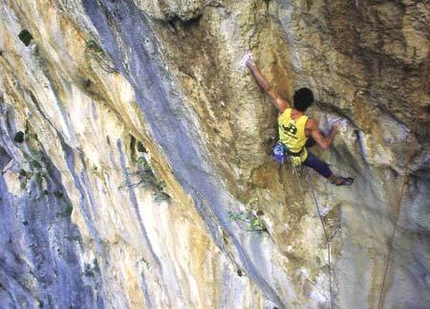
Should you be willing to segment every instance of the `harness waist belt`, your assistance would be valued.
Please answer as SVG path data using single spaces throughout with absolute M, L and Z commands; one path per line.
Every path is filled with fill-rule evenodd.
M 292 151 L 288 149 L 288 147 L 284 145 L 285 147 L 285 152 L 289 155 L 297 157 L 301 156 L 302 152 L 303 154 L 304 148 L 303 148 L 298 152 L 292 152 Z

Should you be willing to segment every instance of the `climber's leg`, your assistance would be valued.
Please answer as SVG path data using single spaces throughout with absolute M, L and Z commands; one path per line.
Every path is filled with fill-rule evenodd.
M 354 179 L 350 177 L 346 177 L 338 176 L 334 175 L 329 167 L 326 163 L 315 156 L 311 153 L 308 153 L 308 157 L 307 158 L 303 163 L 303 165 L 307 166 L 313 169 L 317 172 L 322 176 L 326 178 L 332 183 L 338 186 L 349 185 L 353 183 Z
M 315 156 L 311 153 L 309 151 L 308 156 L 304 162 L 303 161 L 303 165 L 307 166 L 313 169 L 317 172 L 322 176 L 326 178 L 330 178 L 333 174 L 329 167 L 326 163 Z

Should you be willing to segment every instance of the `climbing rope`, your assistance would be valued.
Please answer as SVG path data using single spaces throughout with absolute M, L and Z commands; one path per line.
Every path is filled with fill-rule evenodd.
M 385 293 L 385 289 L 387 278 L 388 270 L 392 252 L 395 237 L 397 232 L 398 226 L 398 221 L 400 214 L 402 204 L 403 196 L 405 193 L 406 184 L 408 183 L 409 179 L 409 175 L 410 163 L 415 152 L 413 149 L 410 149 L 405 159 L 405 173 L 404 175 L 397 207 L 397 213 L 391 237 L 387 258 L 385 262 L 384 269 L 384 273 L 380 292 L 378 304 L 378 309 L 381 309 L 383 305 L 383 296 Z M 430 48 L 427 44 L 427 54 L 426 61 L 424 62 L 421 86 L 421 93 L 425 93 L 427 85 L 427 80 L 429 64 L 428 61 L 430 53 Z M 419 121 L 415 121 L 412 129 L 411 134 L 406 137 L 406 142 L 409 136 L 415 136 L 420 122 Z M 413 119 L 419 119 L 415 114 Z M 417 101 L 413 102 L 417 104 Z
M 328 268 L 329 286 L 329 290 L 331 309 L 335 308 L 334 307 L 334 299 L 332 286 L 331 255 L 331 241 L 334 235 L 331 237 L 329 237 L 323 216 L 321 214 L 320 207 L 312 186 L 310 182 L 310 175 L 311 174 L 307 173 L 306 179 L 308 187 L 310 189 L 313 200 L 317 210 L 318 216 L 320 220 L 324 233 L 325 240 L 327 248 L 327 262 Z M 299 186 L 304 205 L 304 193 L 300 184 L 300 179 L 301 179 L 300 175 L 302 171 L 301 165 L 297 166 L 292 163 L 293 169 L 293 173 L 297 178 L 297 182 Z
M 320 209 L 318 201 L 314 192 L 313 187 L 310 182 L 310 175 L 308 172 L 306 178 L 309 189 L 310 187 L 311 194 L 314 200 L 315 205 L 317 210 L 318 216 L 322 225 L 322 226 L 324 233 L 327 249 L 327 259 L 328 259 L 327 263 L 328 267 L 329 283 L 330 301 L 331 307 L 333 309 L 334 307 L 334 301 L 332 285 L 332 281 L 331 260 L 331 241 L 332 237 L 329 237 L 325 223 L 322 215 Z
M 410 163 L 415 153 L 414 149 L 409 149 L 406 156 L 405 161 L 404 175 L 402 184 L 400 189 L 400 193 L 396 209 L 396 216 L 393 229 L 391 236 L 388 253 L 386 260 L 384 264 L 384 271 L 382 283 L 379 298 L 378 305 L 378 309 L 382 308 L 384 300 L 383 300 L 385 292 L 387 278 L 390 261 L 395 238 L 398 228 L 398 222 L 400 215 L 402 203 L 404 197 L 406 186 L 409 180 Z M 414 136 L 418 126 L 418 120 L 412 129 L 411 133 L 407 136 L 404 144 L 408 145 L 407 141 L 410 136 Z

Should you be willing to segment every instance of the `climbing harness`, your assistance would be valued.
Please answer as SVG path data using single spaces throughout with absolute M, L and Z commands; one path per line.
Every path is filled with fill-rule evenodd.
M 274 147 L 272 151 L 272 158 L 278 162 L 282 164 L 284 164 L 286 160 L 286 148 L 284 144 L 280 142 L 277 142 Z
M 302 162 L 302 161 L 301 157 L 305 150 L 304 148 L 298 152 L 296 153 L 289 150 L 287 146 L 283 143 L 279 141 L 275 144 L 275 145 L 272 151 L 272 158 L 273 158 L 278 162 L 282 164 L 284 164 L 288 159 L 292 164 L 292 165 L 296 167 L 301 166 Z

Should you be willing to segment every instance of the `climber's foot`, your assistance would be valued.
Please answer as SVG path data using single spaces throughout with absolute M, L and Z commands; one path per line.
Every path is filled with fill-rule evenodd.
M 337 186 L 342 186 L 346 185 L 347 186 L 351 185 L 354 181 L 354 179 L 350 177 L 346 177 L 338 176 L 334 182 L 332 183 L 335 184 Z

